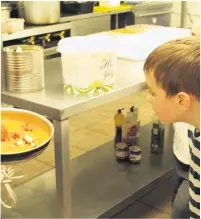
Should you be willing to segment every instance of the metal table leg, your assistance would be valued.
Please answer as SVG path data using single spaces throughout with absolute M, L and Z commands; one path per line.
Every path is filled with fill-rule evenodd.
M 119 29 L 118 16 L 118 14 L 116 14 L 116 29 Z
M 54 120 L 53 122 L 55 130 L 54 140 L 55 150 L 56 175 L 56 187 L 58 202 L 58 206 L 61 213 L 60 217 L 65 218 L 70 218 L 72 217 L 71 210 L 71 187 L 70 166 L 70 157 L 68 127 L 68 120 L 60 121 L 58 121 Z

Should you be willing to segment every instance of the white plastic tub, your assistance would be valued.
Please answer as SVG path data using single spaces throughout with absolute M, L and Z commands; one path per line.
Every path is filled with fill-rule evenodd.
M 102 1 L 104 0 L 100 1 L 99 0 L 99 5 L 103 7 L 115 7 L 120 5 L 120 1 L 116 0 L 104 1 L 106 0 Z
M 23 30 L 24 28 L 24 24 L 25 20 L 20 18 L 11 18 L 7 19 L 3 24 L 2 22 L 2 32 L 5 33 L 12 33 Z
M 64 88 L 69 92 L 75 94 L 79 93 L 90 94 L 105 92 L 107 92 L 112 89 L 115 84 L 116 76 L 115 71 L 116 73 L 117 54 L 115 50 L 115 47 L 110 40 L 102 42 L 104 37 L 98 36 L 100 37 L 90 36 L 86 36 L 82 37 L 75 37 L 67 38 L 60 40 L 58 46 L 58 50 L 61 54 Z

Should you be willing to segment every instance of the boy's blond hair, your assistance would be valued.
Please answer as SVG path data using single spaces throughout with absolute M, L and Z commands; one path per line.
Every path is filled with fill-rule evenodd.
M 144 66 L 144 70 L 146 74 L 153 73 L 157 84 L 163 88 L 166 92 L 168 97 L 173 96 L 180 92 L 185 92 L 194 97 L 198 100 L 200 100 L 200 38 L 196 36 L 193 36 L 185 38 L 170 41 L 160 46 L 151 53 L 146 60 Z

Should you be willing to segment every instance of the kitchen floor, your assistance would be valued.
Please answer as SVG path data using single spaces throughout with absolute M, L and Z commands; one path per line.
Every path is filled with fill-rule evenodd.
M 94 109 L 72 117 L 69 122 L 70 132 L 70 153 L 71 159 L 81 155 L 94 148 L 100 146 L 114 138 L 115 129 L 114 128 L 114 115 L 119 108 L 124 108 L 126 113 L 132 105 L 133 105 L 139 108 L 139 117 L 142 126 L 152 121 L 154 114 L 150 105 L 146 102 L 147 91 L 143 91 L 119 100 Z M 171 201 L 172 183 L 172 179 L 170 178 L 159 187 L 137 201 L 125 211 L 120 213 L 115 217 L 120 218 L 170 218 L 171 212 Z M 18 164 L 12 166 L 18 174 L 22 174 L 25 176 L 21 179 L 17 179 L 12 182 L 14 187 L 39 175 L 54 168 L 55 167 L 53 139 L 52 141 L 44 153 L 38 157 L 36 159 Z

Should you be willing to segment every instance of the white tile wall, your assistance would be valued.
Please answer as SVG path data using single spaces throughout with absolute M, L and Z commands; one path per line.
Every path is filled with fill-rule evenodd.
M 189 13 L 193 15 L 196 15 L 200 16 L 201 14 L 201 2 L 199 1 L 188 1 L 188 9 Z
M 181 1 L 175 1 L 173 5 L 173 12 L 176 13 L 181 13 Z
M 180 27 L 180 14 L 178 13 L 179 14 L 173 13 L 171 17 L 171 26 L 174 27 Z
M 194 22 L 200 18 L 201 14 L 201 1 L 187 1 L 187 6 L 189 15 L 187 15 L 186 20 L 186 28 L 191 28 L 192 26 L 192 22 Z M 181 9 L 181 1 L 175 1 L 173 5 L 173 12 L 171 20 L 171 26 L 176 27 L 180 27 Z

